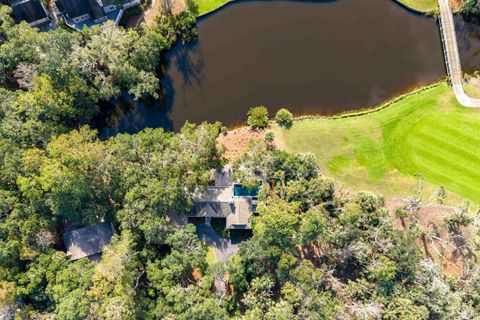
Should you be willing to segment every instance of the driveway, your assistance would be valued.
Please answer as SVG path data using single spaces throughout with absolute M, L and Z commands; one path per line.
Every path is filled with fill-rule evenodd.
M 196 231 L 200 239 L 206 243 L 214 248 L 217 258 L 219 262 L 224 262 L 228 260 L 232 256 L 238 252 L 238 245 L 231 242 L 231 240 L 224 238 L 217 234 L 210 224 L 196 224 Z

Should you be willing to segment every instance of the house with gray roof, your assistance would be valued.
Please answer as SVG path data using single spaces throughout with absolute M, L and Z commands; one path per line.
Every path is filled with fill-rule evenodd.
M 101 253 L 106 245 L 110 243 L 111 238 L 115 233 L 111 224 L 105 223 L 101 223 L 96 225 L 79 228 L 67 231 L 64 235 L 64 242 L 66 250 L 66 254 L 67 258 L 73 261 L 86 257 L 90 257 L 91 258 Z
M 99 24 L 107 20 L 113 20 L 118 25 L 123 14 L 124 10 L 140 4 L 140 0 L 122 0 L 118 1 L 112 0 L 54 0 L 59 13 L 67 25 L 77 30 L 81 30 L 85 27 L 91 27 L 94 25 Z
M 35 27 L 42 31 L 48 31 L 54 27 L 51 17 L 42 0 L 13 0 L 10 5 L 12 9 L 14 18 L 19 22 L 24 21 L 28 23 L 33 27 Z
M 251 229 L 251 224 L 250 219 L 252 214 L 255 210 L 257 201 L 256 194 L 246 195 L 242 192 L 237 192 L 242 190 L 240 185 L 233 182 L 231 175 L 232 171 L 231 165 L 224 168 L 215 170 L 212 174 L 212 185 L 206 187 L 196 193 L 193 198 L 194 205 L 190 212 L 187 214 L 187 218 L 204 218 L 208 223 L 211 219 L 222 218 L 226 220 L 226 228 L 231 230 L 234 229 Z

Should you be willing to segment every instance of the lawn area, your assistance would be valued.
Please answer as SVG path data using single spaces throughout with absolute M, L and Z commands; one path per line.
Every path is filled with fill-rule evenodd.
M 206 260 L 209 265 L 213 265 L 217 263 L 218 260 L 217 257 L 215 250 L 213 246 L 208 246 L 207 249 L 208 250 L 207 253 Z
M 461 107 L 456 101 L 451 89 L 445 82 L 428 89 L 417 92 L 398 101 L 379 111 L 356 117 L 335 119 L 320 118 L 296 121 L 290 130 L 275 128 L 276 134 L 281 147 L 293 152 L 310 152 L 316 155 L 321 169 L 326 174 L 337 178 L 344 187 L 351 190 L 369 189 L 388 196 L 412 196 L 418 189 L 417 173 L 424 178 L 422 197 L 426 201 L 442 185 L 446 188 L 452 202 L 460 201 L 457 195 L 480 204 L 480 110 Z
M 420 12 L 430 12 L 434 10 L 438 7 L 438 0 L 396 0 L 399 2 L 403 4 L 408 7 Z
M 212 11 L 222 6 L 228 2 L 230 1 L 228 0 L 194 0 L 194 2 L 198 7 L 198 15 L 202 15 Z

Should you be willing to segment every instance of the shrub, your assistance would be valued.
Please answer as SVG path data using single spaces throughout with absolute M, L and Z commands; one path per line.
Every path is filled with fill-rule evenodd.
M 248 113 L 247 124 L 253 128 L 263 128 L 267 127 L 268 123 L 269 117 L 268 109 L 264 106 L 256 106 L 258 107 L 251 108 Z
M 265 142 L 268 143 L 272 143 L 274 141 L 275 137 L 275 133 L 270 131 L 266 133 L 265 138 Z
M 220 129 L 220 133 L 224 135 L 227 135 L 228 131 L 228 128 L 224 126 L 223 125 Z
M 290 128 L 293 124 L 293 116 L 291 112 L 284 108 L 281 108 L 276 114 L 275 119 L 278 124 L 287 128 Z
M 396 217 L 400 219 L 406 219 L 408 216 L 408 212 L 406 208 L 404 207 L 397 207 L 395 210 L 395 217 Z

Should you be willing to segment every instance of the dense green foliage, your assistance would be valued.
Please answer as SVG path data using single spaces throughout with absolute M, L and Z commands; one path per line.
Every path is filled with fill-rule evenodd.
M 460 9 L 461 12 L 468 15 L 479 15 L 480 13 L 480 1 L 476 0 L 465 0 L 462 5 Z
M 1 4 L 0 9 L 0 107 L 0 131 L 2 135 L 21 147 L 45 144 L 52 135 L 62 133 L 75 126 L 88 123 L 94 114 L 98 113 L 98 104 L 101 100 L 107 101 L 120 96 L 125 89 L 136 99 L 148 96 L 158 97 L 159 81 L 157 74 L 161 53 L 171 47 L 176 40 L 187 41 L 196 34 L 193 28 L 196 19 L 189 13 L 184 12 L 176 16 L 160 17 L 154 26 L 126 30 L 117 27 L 110 21 L 81 32 L 60 28 L 47 33 L 39 32 L 24 22 L 17 25 L 10 16 L 11 8 Z
M 247 124 L 253 128 L 264 128 L 269 125 L 268 124 L 269 118 L 269 114 L 268 109 L 264 106 L 258 106 L 256 107 L 250 108 L 247 115 Z
M 293 116 L 291 112 L 284 108 L 282 108 L 276 113 L 275 118 L 275 120 L 279 125 L 284 127 L 286 128 L 290 128 L 293 124 Z
M 126 320 L 137 314 L 135 282 L 145 271 L 163 263 L 171 269 L 162 268 L 147 274 L 166 292 L 173 289 L 177 280 L 185 283 L 193 267 L 204 270 L 206 250 L 190 228 L 176 230 L 166 219 L 169 212 L 183 213 L 190 208 L 192 195 L 196 188 L 206 184 L 209 178 L 209 170 L 220 163 L 215 140 L 219 131 L 219 125 L 196 126 L 188 124 L 178 134 L 166 133 L 161 129 L 144 131 L 135 135 L 119 135 L 107 141 L 99 141 L 95 132 L 85 127 L 56 137 L 43 148 L 30 148 L 19 153 L 15 162 L 2 164 L 2 168 L 10 173 L 9 178 L 1 180 L 0 201 L 0 263 L 2 287 L 14 285 L 14 296 L 22 301 L 27 311 L 29 306 L 39 312 L 55 312 L 59 319 L 83 319 L 88 313 L 99 314 L 102 319 L 119 319 L 115 314 L 123 314 Z M 118 238 L 104 254 L 100 263 L 96 267 L 85 259 L 70 263 L 59 249 L 59 232 L 66 222 L 96 223 L 101 220 L 111 221 L 121 232 Z M 166 244 L 170 245 L 170 255 L 160 248 Z
M 222 265 L 207 265 L 207 247 L 196 237 L 194 225 L 177 226 L 169 220 L 170 214 L 188 210 L 194 189 L 207 183 L 210 169 L 220 164 L 215 139 L 219 132 L 219 125 L 200 126 L 186 125 L 179 134 L 166 133 L 161 130 L 147 130 L 135 135 L 120 135 L 102 143 L 90 129 L 74 130 L 53 140 L 43 149 L 27 149 L 19 161 L 17 186 L 2 190 L 0 231 L 2 252 L 0 256 L 0 312 L 29 319 L 41 315 L 58 319 L 222 319 L 237 317 L 247 319 L 433 319 L 475 319 L 480 311 L 479 287 L 480 275 L 473 267 L 456 286 L 441 275 L 439 269 L 424 257 L 415 240 L 423 235 L 414 222 L 405 230 L 393 229 L 390 213 L 382 207 L 383 199 L 366 191 L 346 196 L 336 194 L 333 181 L 320 175 L 313 155 L 290 154 L 272 148 L 263 142 L 255 142 L 235 166 L 240 179 L 260 176 L 271 183 L 262 185 L 259 197 L 258 215 L 253 218 L 253 236 L 240 244 L 240 252 Z M 65 220 L 92 222 L 100 218 L 113 222 L 119 231 L 96 264 L 85 258 L 71 263 L 58 248 L 59 235 L 55 229 Z M 448 220 L 452 230 L 472 221 L 463 213 Z M 225 278 L 230 290 L 223 294 L 211 289 L 215 279 Z M 416 219 L 405 211 L 401 218 Z
M 415 240 L 423 235 L 416 222 L 403 231 L 393 228 L 391 215 L 382 205 L 383 200 L 374 194 L 363 192 L 347 196 L 337 195 L 332 181 L 320 176 L 313 157 L 299 154 L 290 155 L 255 143 L 240 161 L 238 168 L 246 177 L 259 173 L 272 183 L 263 187 L 260 196 L 259 214 L 254 220 L 254 236 L 241 244 L 239 256 L 227 263 L 231 283 L 237 292 L 234 302 L 245 308 L 244 318 L 249 319 L 458 319 L 478 319 L 479 303 L 470 293 L 477 288 L 479 276 L 476 272 L 468 273 L 466 282 L 458 286 L 443 277 L 429 259 L 425 258 Z M 467 225 L 465 219 L 453 219 Z
M 316 158 L 311 154 L 285 152 L 273 148 L 273 134 L 254 144 L 234 166 L 235 176 L 245 186 L 256 186 L 262 179 L 256 214 L 252 217 L 253 235 L 239 245 L 239 252 L 224 263 L 207 262 L 207 246 L 197 238 L 193 224 L 178 225 L 173 221 L 191 208 L 194 195 L 209 182 L 212 170 L 225 164 L 216 140 L 221 130 L 221 124 L 187 124 L 176 134 L 159 129 L 148 129 L 133 135 L 121 134 L 104 141 L 99 140 L 96 132 L 85 125 L 96 111 L 98 101 L 113 98 L 126 89 L 135 96 L 155 95 L 158 80 L 155 74 L 159 55 L 177 39 L 189 40 L 193 19 L 189 13 L 160 19 L 156 27 L 126 31 L 108 23 L 79 33 L 59 29 L 50 33 L 39 33 L 25 24 L 13 24 L 6 6 L 0 6 L 0 62 L 1 66 L 0 113 L 0 319 L 116 320 L 145 319 L 203 320 L 236 318 L 243 319 L 480 319 L 480 272 L 477 264 L 468 265 L 460 282 L 444 277 L 437 266 L 424 255 L 416 241 L 427 236 L 419 228 L 415 215 L 402 208 L 396 211 L 398 218 L 412 221 L 406 229 L 394 229 L 391 215 L 383 206 L 383 198 L 367 192 L 345 193 L 337 192 L 333 181 L 319 174 Z M 64 230 L 71 225 L 92 225 L 102 221 L 112 224 L 117 231 L 97 262 L 84 258 L 74 261 L 67 260 L 63 243 Z M 476 221 L 465 209 L 447 219 L 448 230 L 458 238 L 458 230 Z M 261 107 L 252 109 L 250 126 L 261 127 L 268 125 L 268 111 Z M 474 248 L 468 239 L 462 239 L 461 249 Z

